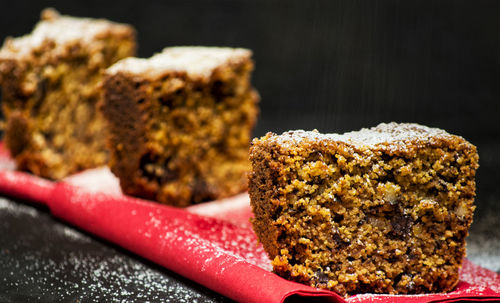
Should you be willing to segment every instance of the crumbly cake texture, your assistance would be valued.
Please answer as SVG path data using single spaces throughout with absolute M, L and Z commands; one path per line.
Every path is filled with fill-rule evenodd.
M 316 287 L 330 289 L 344 296 L 362 293 L 413 294 L 431 292 L 444 292 L 452 290 L 458 282 L 458 271 L 466 252 L 465 241 L 473 217 L 475 189 L 475 172 L 478 166 L 478 157 L 475 146 L 458 136 L 451 135 L 442 130 L 414 124 L 388 123 L 369 129 L 343 134 L 321 134 L 317 132 L 292 131 L 279 135 L 271 133 L 253 141 L 250 153 L 252 171 L 249 175 L 249 193 L 254 214 L 253 225 L 255 231 L 271 259 L 274 270 L 280 276 Z
M 244 191 L 247 186 L 247 173 L 250 168 L 248 153 L 252 130 L 256 121 L 259 96 L 251 86 L 250 79 L 253 64 L 250 50 L 242 49 L 211 47 L 171 47 L 148 59 L 128 58 L 117 63 L 108 69 L 104 84 L 104 96 L 101 107 L 110 127 L 111 170 L 120 180 L 121 188 L 125 193 L 154 200 L 176 206 L 182 206 L 225 197 Z
M 5 142 L 20 169 L 51 179 L 60 179 L 70 174 L 86 168 L 95 167 L 106 163 L 108 158 L 105 144 L 106 140 L 105 121 L 96 106 L 100 93 L 99 85 L 103 70 L 120 59 L 133 55 L 135 51 L 135 31 L 131 26 L 98 19 L 78 18 L 60 15 L 52 9 L 42 11 L 42 19 L 35 27 L 31 34 L 17 38 L 7 38 L 0 52 L 0 83 L 2 90 L 2 107 L 6 120 Z

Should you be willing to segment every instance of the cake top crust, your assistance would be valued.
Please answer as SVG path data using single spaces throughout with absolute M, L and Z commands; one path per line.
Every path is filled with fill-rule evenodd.
M 104 36 L 110 32 L 117 34 L 129 34 L 132 30 L 131 26 L 124 24 L 116 23 L 103 19 L 84 18 L 61 15 L 54 9 L 49 8 L 42 11 L 41 16 L 41 21 L 38 22 L 31 33 L 17 38 L 7 38 L 3 46 L 0 50 L 0 58 L 21 58 L 30 55 L 36 49 L 48 41 L 55 43 L 55 48 L 62 48 L 67 44 L 76 42 L 85 43 L 89 43 L 100 37 Z
M 408 144 L 417 145 L 425 145 L 434 142 L 443 141 L 466 142 L 462 137 L 458 136 L 452 135 L 441 129 L 429 127 L 413 123 L 398 123 L 392 122 L 390 123 L 382 123 L 375 127 L 369 128 L 364 128 L 358 131 L 349 132 L 342 134 L 322 134 L 316 131 L 310 131 L 298 130 L 285 132 L 281 135 L 269 134 L 266 137 L 269 142 L 273 142 L 285 148 L 290 148 L 296 146 L 305 141 L 311 142 L 330 141 L 341 142 L 362 150 L 367 149 L 385 148 L 398 149 L 405 148 Z
M 131 57 L 121 60 L 106 70 L 106 72 L 111 75 L 121 72 L 140 76 L 148 78 L 156 77 L 173 72 L 186 72 L 190 78 L 206 78 L 210 76 L 214 69 L 223 65 L 234 63 L 239 63 L 250 59 L 252 53 L 250 50 L 241 48 L 217 47 L 187 46 L 179 46 L 177 47 L 169 47 L 147 59 Z

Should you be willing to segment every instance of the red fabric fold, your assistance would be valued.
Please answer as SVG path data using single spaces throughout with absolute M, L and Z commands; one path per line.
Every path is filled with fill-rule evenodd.
M 257 258 L 262 256 L 261 248 L 257 247 L 256 238 L 252 231 L 218 219 L 193 214 L 183 210 L 122 196 L 115 196 L 99 193 L 89 193 L 66 183 L 59 183 L 53 193 L 49 206 L 54 215 L 92 233 L 110 241 L 214 290 L 238 301 L 249 302 L 280 302 L 284 292 L 301 291 L 309 292 L 309 287 L 285 280 L 255 265 L 262 261 Z M 322 290 L 321 294 L 333 295 Z M 255 257 L 256 250 L 260 254 Z
M 460 282 L 455 290 L 447 294 L 433 294 L 413 296 L 359 295 L 344 299 L 332 292 L 313 288 L 286 280 L 272 273 L 269 260 L 248 223 L 251 214 L 247 195 L 243 194 L 233 198 L 203 204 L 184 209 L 178 209 L 139 199 L 128 197 L 121 194 L 117 181 L 107 169 L 90 170 L 58 183 L 53 183 L 25 173 L 12 171 L 12 163 L 0 144 L 0 193 L 46 204 L 55 216 L 95 235 L 118 245 L 237 301 L 246 302 L 281 302 L 292 296 L 321 296 L 331 302 L 429 302 L 465 300 L 500 300 L 500 275 L 464 260 L 464 264 L 460 274 Z

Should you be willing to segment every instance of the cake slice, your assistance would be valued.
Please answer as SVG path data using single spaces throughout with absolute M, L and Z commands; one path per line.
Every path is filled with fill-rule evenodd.
M 106 71 L 102 109 L 110 127 L 111 170 L 120 180 L 121 188 L 125 193 L 154 200 L 176 206 L 186 206 L 191 204 L 225 197 L 244 191 L 247 186 L 247 173 L 250 167 L 248 153 L 252 130 L 256 121 L 258 94 L 251 86 L 250 79 L 252 68 L 251 51 L 244 49 L 209 47 L 170 47 L 148 59 L 130 58 L 118 62 Z
M 52 9 L 42 11 L 42 19 L 36 26 L 31 34 L 18 38 L 8 38 L 0 50 L 0 83 L 2 91 L 2 107 L 6 122 L 5 142 L 20 169 L 51 179 L 59 179 L 80 170 L 105 164 L 108 157 L 105 147 L 106 132 L 104 128 L 104 120 L 95 107 L 100 95 L 98 84 L 102 77 L 102 71 L 118 60 L 135 54 L 135 31 L 131 26 L 103 20 L 62 16 Z
M 458 282 L 458 272 L 466 252 L 465 241 L 473 217 L 475 189 L 475 173 L 478 166 L 478 157 L 475 146 L 458 136 L 451 135 L 442 130 L 414 124 L 388 123 L 373 128 L 342 134 L 321 134 L 317 132 L 292 131 L 279 135 L 270 133 L 259 139 L 255 139 L 251 148 L 252 171 L 249 178 L 249 193 L 254 214 L 253 225 L 255 231 L 271 259 L 274 270 L 280 276 L 316 287 L 330 289 L 342 295 L 365 293 L 412 294 L 431 292 L 444 292 L 452 290 Z

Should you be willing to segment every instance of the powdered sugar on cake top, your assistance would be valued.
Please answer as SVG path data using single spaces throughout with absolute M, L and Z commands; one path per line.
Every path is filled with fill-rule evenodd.
M 47 9 L 42 12 L 42 19 L 35 27 L 32 33 L 18 38 L 8 38 L 0 51 L 0 57 L 7 58 L 15 58 L 29 55 L 35 49 L 39 47 L 46 41 L 53 41 L 55 44 L 55 48 L 62 48 L 65 44 L 77 41 L 89 42 L 97 38 L 98 36 L 111 30 L 118 32 L 121 31 L 126 32 L 130 30 L 129 26 L 112 22 L 104 19 L 79 18 L 75 17 L 60 15 L 54 10 Z
M 460 137 L 452 135 L 441 129 L 429 127 L 413 123 L 398 123 L 393 122 L 389 123 L 382 123 L 375 127 L 368 129 L 364 128 L 359 131 L 348 132 L 343 134 L 322 134 L 316 131 L 309 131 L 299 130 L 286 132 L 281 135 L 272 136 L 268 139 L 275 142 L 284 147 L 288 147 L 295 146 L 303 141 L 334 141 L 346 143 L 361 148 L 372 148 L 379 145 L 396 145 L 405 144 L 405 142 L 428 142 L 431 138 L 447 140 Z
M 202 47 L 186 46 L 184 47 L 172 47 L 166 48 L 161 52 L 147 59 L 137 58 L 126 58 L 116 63 L 107 70 L 107 74 L 113 74 L 121 72 L 146 76 L 159 76 L 166 73 L 174 71 L 185 71 L 191 78 L 200 78 L 209 77 L 215 68 L 227 64 L 240 62 L 249 59 L 252 54 L 250 50 L 239 48 L 215 47 Z

